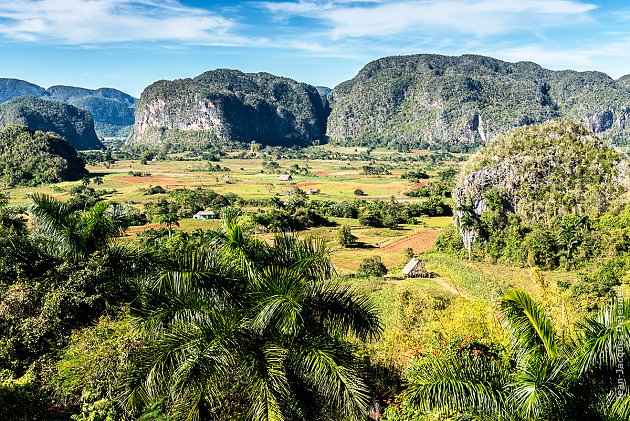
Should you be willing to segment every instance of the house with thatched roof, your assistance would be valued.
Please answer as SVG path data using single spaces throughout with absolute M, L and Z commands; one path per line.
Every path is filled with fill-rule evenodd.
M 432 276 L 424 267 L 421 261 L 413 257 L 406 265 L 402 270 L 403 274 L 406 278 L 428 278 Z
M 281 174 L 278 179 L 280 180 L 278 181 L 290 181 L 292 180 L 292 176 L 289 174 Z

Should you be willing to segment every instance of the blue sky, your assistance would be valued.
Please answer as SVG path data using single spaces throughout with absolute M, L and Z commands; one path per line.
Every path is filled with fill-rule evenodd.
M 43 86 L 63 84 L 95 88 L 105 86 L 114 87 L 138 96 L 147 85 L 157 80 L 190 77 L 215 68 L 237 68 L 247 72 L 265 71 L 313 84 L 331 86 L 350 78 L 369 61 L 383 56 L 422 53 L 460 54 L 469 53 L 488 55 L 510 61 L 531 60 L 551 69 L 601 70 L 615 77 L 630 73 L 630 3 L 626 0 L 602 1 L 563 0 L 351 0 L 208 1 L 164 0 L 0 0 L 0 76 L 24 79 Z

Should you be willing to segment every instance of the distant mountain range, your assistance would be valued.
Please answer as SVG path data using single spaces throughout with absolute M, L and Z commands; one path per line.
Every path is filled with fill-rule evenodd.
M 601 72 L 552 71 L 530 62 L 511 63 L 478 55 L 449 56 L 424 54 L 420 55 L 386 57 L 367 64 L 354 78 L 331 89 L 323 86 L 314 86 L 266 73 L 251 73 L 222 69 L 206 72 L 194 78 L 156 82 L 146 88 L 137 102 L 134 98 L 117 90 L 105 88 L 94 90 L 56 85 L 48 89 L 17 79 L 0 79 L 0 104 L 20 95 L 62 102 L 91 112 L 98 136 L 126 135 L 133 124 L 127 143 L 129 147 L 175 150 L 204 149 L 218 142 L 259 142 L 266 145 L 302 146 L 324 141 L 351 146 L 382 146 L 399 149 L 422 148 L 465 150 L 483 144 L 489 139 L 512 128 L 550 120 L 565 119 L 579 122 L 603 138 L 619 144 L 630 144 L 630 75 L 615 80 Z M 95 146 L 92 138 L 85 143 Z
M 127 137 L 134 122 L 134 115 L 136 99 L 129 95 L 117 90 L 109 88 L 104 88 L 93 90 L 77 87 L 57 85 L 46 89 L 37 85 L 18 79 L 0 79 L 0 104 L 21 96 L 30 96 L 59 101 L 90 112 L 93 118 L 96 132 L 99 137 Z
M 334 87 L 332 112 L 328 121 L 328 135 L 332 142 L 351 145 L 363 144 L 396 147 L 402 144 L 414 147 L 439 147 L 462 148 L 483 144 L 486 140 L 511 128 L 555 119 L 566 118 L 582 123 L 595 133 L 618 143 L 626 143 L 630 137 L 630 76 L 625 76 L 617 81 L 600 72 L 552 71 L 530 62 L 510 63 L 487 57 L 474 55 L 455 57 L 436 55 L 415 55 L 385 58 L 369 63 L 351 80 Z

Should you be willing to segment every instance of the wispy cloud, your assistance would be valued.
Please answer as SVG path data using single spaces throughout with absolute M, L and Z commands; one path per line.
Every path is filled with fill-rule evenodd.
M 375 1 L 351 1 L 335 0 L 323 1 L 302 0 L 281 2 L 260 2 L 259 5 L 275 15 L 286 19 L 295 16 L 317 20 L 330 27 L 328 33 L 333 40 L 347 37 L 392 36 L 412 32 L 422 32 L 440 30 L 483 36 L 500 34 L 524 29 L 535 30 L 583 22 L 589 19 L 588 13 L 598 7 L 596 5 L 576 0 L 415 0 Z
M 234 26 L 234 22 L 208 10 L 184 6 L 179 1 L 171 0 L 155 1 L 149 0 L 0 0 L 0 32 L 4 37 L 19 40 L 71 44 L 81 44 L 136 41 L 209 41 L 213 39 L 219 40 L 225 37 Z
M 523 61 L 531 61 L 546 67 L 555 68 L 561 67 L 566 68 L 584 68 L 593 65 L 593 50 L 574 50 L 550 49 L 534 45 L 524 46 L 499 50 L 487 54 L 491 54 L 497 58 L 512 62 Z
M 630 52 L 627 48 L 630 43 L 630 37 L 624 37 L 604 45 L 593 46 L 588 44 L 580 48 L 550 48 L 544 45 L 525 45 L 508 48 L 502 48 L 491 51 L 479 51 L 480 54 L 490 55 L 508 61 L 531 61 L 551 69 L 594 70 L 606 71 L 615 78 L 628 73 L 627 61 L 630 57 Z

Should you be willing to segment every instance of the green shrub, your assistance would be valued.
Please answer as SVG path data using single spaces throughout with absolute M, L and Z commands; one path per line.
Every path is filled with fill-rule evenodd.
M 358 276 L 366 277 L 373 276 L 381 277 L 387 274 L 388 271 L 386 267 L 382 262 L 380 256 L 372 256 L 364 259 L 360 265 L 357 272 Z

